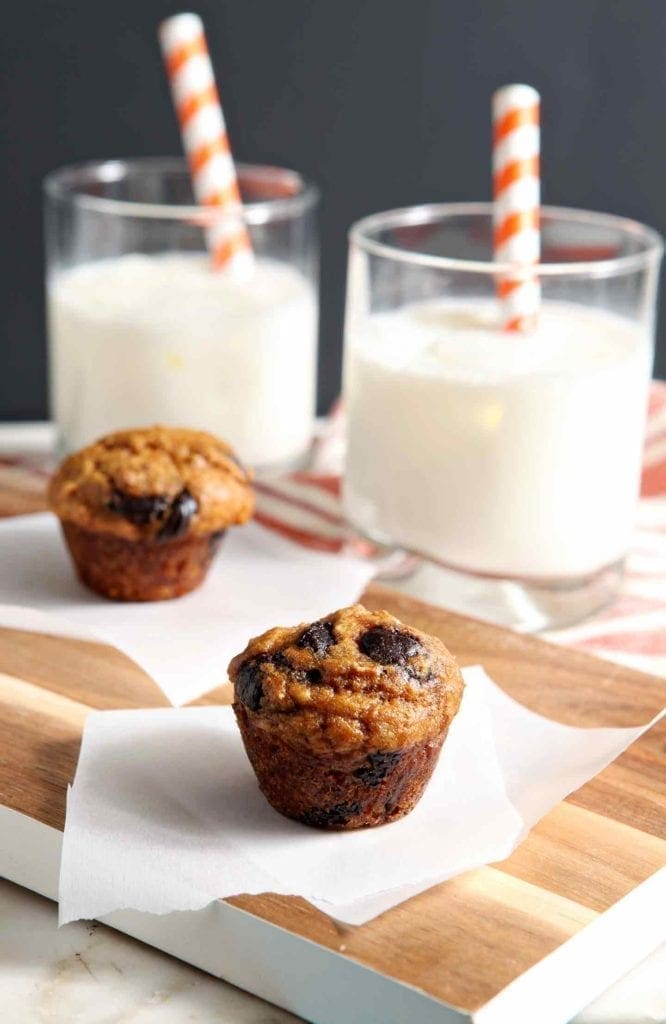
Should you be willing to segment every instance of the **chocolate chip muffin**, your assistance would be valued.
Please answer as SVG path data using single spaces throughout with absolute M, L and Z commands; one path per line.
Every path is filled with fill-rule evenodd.
M 234 709 L 246 750 L 263 793 L 274 808 L 286 816 L 318 828 L 343 830 L 385 824 L 409 813 L 420 798 L 432 774 L 449 727 L 459 707 L 464 685 L 457 664 L 440 640 L 405 625 L 385 611 L 373 613 L 358 605 L 334 613 L 309 625 L 272 629 L 249 643 L 245 651 L 233 659 L 228 670 L 234 686 Z
M 249 520 L 254 504 L 251 479 L 228 444 L 208 433 L 157 426 L 113 433 L 65 459 L 52 479 L 49 488 L 49 505 L 59 519 L 80 580 L 100 595 L 122 601 L 149 601 L 173 598 L 195 589 L 202 582 L 227 527 Z

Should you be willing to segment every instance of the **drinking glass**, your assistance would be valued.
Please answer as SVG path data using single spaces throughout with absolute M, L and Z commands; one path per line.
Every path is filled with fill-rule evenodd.
M 292 170 L 240 164 L 237 169 L 244 203 L 243 212 L 256 258 L 252 275 L 245 281 L 212 269 L 206 251 L 206 231 L 226 218 L 237 218 L 239 213 L 194 205 L 187 166 L 181 159 L 150 158 L 82 164 L 53 172 L 45 180 L 47 291 L 51 404 L 62 452 L 78 448 L 112 430 L 160 423 L 209 430 L 228 440 L 249 464 L 269 468 L 297 465 L 307 453 L 314 424 L 317 340 L 317 189 Z
M 360 533 L 382 544 L 414 552 L 439 568 L 436 598 L 457 609 L 525 631 L 574 622 L 606 604 L 618 592 L 635 514 L 653 349 L 657 282 L 663 243 L 656 232 L 633 221 L 597 213 L 548 207 L 541 210 L 542 263 L 534 269 L 542 295 L 537 331 L 527 336 L 503 331 L 496 293 L 498 278 L 517 275 L 518 269 L 492 262 L 492 205 L 472 203 L 419 206 L 372 215 L 355 224 L 350 232 L 344 378 L 349 431 L 343 502 L 348 519 Z

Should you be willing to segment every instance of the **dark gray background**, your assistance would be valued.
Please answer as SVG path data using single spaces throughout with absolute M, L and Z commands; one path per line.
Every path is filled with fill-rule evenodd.
M 367 212 L 414 202 L 488 198 L 489 194 L 489 97 L 494 88 L 509 81 L 528 81 L 541 91 L 543 108 L 543 201 L 631 215 L 666 232 L 664 109 L 666 105 L 666 3 L 659 0 L 201 0 L 192 8 L 204 16 L 236 157 L 294 166 L 322 187 L 322 329 L 320 405 L 324 409 L 338 390 L 346 234 L 350 221 Z M 42 285 L 41 178 L 52 167 L 83 159 L 180 152 L 179 139 L 154 32 L 158 20 L 188 5 L 167 0 L 10 0 L 0 38 L 0 139 L 3 175 L 0 229 L 3 242 L 1 283 L 0 418 L 39 418 L 47 413 Z M 666 377 L 666 329 L 662 322 L 656 370 Z

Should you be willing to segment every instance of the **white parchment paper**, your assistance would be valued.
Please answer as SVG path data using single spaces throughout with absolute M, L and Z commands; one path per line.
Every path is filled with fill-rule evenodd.
M 225 682 L 229 659 L 244 648 L 249 639 L 278 624 L 292 624 L 313 619 L 356 601 L 377 568 L 364 559 L 310 552 L 253 523 L 239 529 L 230 530 L 203 586 L 191 594 L 172 601 L 145 603 L 119 603 L 95 596 L 77 581 L 55 517 L 46 513 L 16 517 L 0 522 L 0 626 L 99 640 L 117 647 L 148 672 L 173 704 L 182 704 Z
M 464 871 L 505 858 L 540 817 L 570 792 L 598 773 L 649 727 L 585 729 L 562 726 L 532 713 L 508 697 L 479 667 L 464 670 L 467 686 L 461 709 L 452 726 L 435 773 L 421 802 L 407 818 L 385 827 L 346 833 L 324 833 L 285 819 L 270 808 L 259 791 L 229 707 L 97 712 L 88 715 L 75 781 L 69 793 L 60 880 L 60 921 L 96 917 L 124 907 L 157 913 L 200 908 L 216 898 L 243 893 L 271 892 L 301 896 L 340 920 L 358 925 L 419 892 Z

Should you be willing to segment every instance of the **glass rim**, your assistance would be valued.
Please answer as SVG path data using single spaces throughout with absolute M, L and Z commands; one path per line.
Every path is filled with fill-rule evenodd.
M 387 228 L 409 227 L 442 221 L 457 216 L 482 216 L 492 218 L 493 204 L 489 202 L 455 202 L 426 204 L 397 208 L 368 215 L 355 222 L 348 231 L 349 242 L 369 254 L 425 267 L 484 275 L 516 272 L 525 268 L 513 263 L 462 259 L 403 249 L 371 237 L 371 232 Z M 601 277 L 617 275 L 644 268 L 651 261 L 659 259 L 663 253 L 664 241 L 657 231 L 631 218 L 568 207 L 541 206 L 542 214 L 584 225 L 613 228 L 642 241 L 643 247 L 641 251 L 607 259 L 535 264 L 532 270 L 540 277 L 574 276 Z
M 223 214 L 214 208 L 191 204 L 180 204 L 139 202 L 92 195 L 81 190 L 95 181 L 105 183 L 123 180 L 131 171 L 178 172 L 189 174 L 186 160 L 181 157 L 154 157 L 124 158 L 78 162 L 52 170 L 44 178 L 42 184 L 45 195 L 50 199 L 69 202 L 78 207 L 94 212 L 129 218 L 148 218 L 179 221 L 218 222 Z M 243 203 L 243 216 L 249 225 L 261 225 L 280 218 L 300 216 L 316 205 L 320 197 L 319 188 L 296 171 L 281 166 L 237 162 L 236 167 L 240 176 L 252 174 L 267 181 L 278 176 L 289 175 L 298 186 L 298 191 L 293 195 L 251 200 Z

